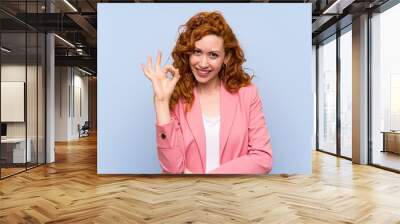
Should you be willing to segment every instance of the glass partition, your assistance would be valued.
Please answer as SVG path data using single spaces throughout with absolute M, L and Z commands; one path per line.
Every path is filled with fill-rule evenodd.
M 318 46 L 318 98 L 318 106 L 318 146 L 320 150 L 336 154 L 336 36 L 333 36 Z
M 351 26 L 343 31 L 340 37 L 340 120 L 341 124 L 340 127 L 341 129 L 340 134 L 341 144 L 340 151 L 341 155 L 348 158 L 352 158 L 352 37 Z
M 3 130 L 1 142 L 1 175 L 4 177 L 20 172 L 26 169 L 26 161 L 30 161 L 31 152 L 26 150 L 26 107 L 25 103 L 26 95 L 26 76 L 27 72 L 26 59 L 26 32 L 4 33 L 1 34 L 1 45 L 2 49 L 1 56 L 1 104 L 0 108 L 1 114 L 1 122 L 6 131 Z
M 372 162 L 373 164 L 400 171 L 400 65 L 399 61 L 400 55 L 400 34 L 398 30 L 400 18 L 400 4 L 399 4 L 379 14 L 375 14 L 371 19 L 372 49 L 371 95 L 372 97 L 371 102 L 372 106 L 371 117 L 372 123 L 371 127 L 372 147 Z
M 35 28 L 30 25 L 19 20 L 20 16 L 24 16 L 26 12 L 31 13 L 43 13 L 44 9 L 45 1 L 0 1 L 0 7 L 12 13 L 7 14 L 0 10 L 0 44 L 1 48 L 0 65 L 0 83 L 1 96 L 0 101 L 1 140 L 0 149 L 0 177 L 1 179 L 41 164 L 45 163 L 45 61 L 46 57 L 45 46 L 46 42 L 45 35 Z M 33 19 L 38 18 L 33 15 Z

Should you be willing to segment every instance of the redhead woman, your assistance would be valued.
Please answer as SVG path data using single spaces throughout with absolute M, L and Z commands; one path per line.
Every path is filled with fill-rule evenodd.
M 173 64 L 161 67 L 161 55 L 159 51 L 154 66 L 152 60 L 149 56 L 146 65 L 142 65 L 143 72 L 152 83 L 156 116 L 157 150 L 161 167 L 164 173 L 185 174 L 265 174 L 270 172 L 272 168 L 272 153 L 270 135 L 266 125 L 261 100 L 255 85 L 251 83 L 251 77 L 243 71 L 244 54 L 233 31 L 219 12 L 201 12 L 190 18 L 182 28 L 172 53 Z

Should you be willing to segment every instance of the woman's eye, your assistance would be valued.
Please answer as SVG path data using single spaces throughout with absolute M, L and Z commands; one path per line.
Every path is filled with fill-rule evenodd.
M 196 55 L 200 55 L 201 53 L 201 51 L 199 50 L 195 50 L 192 52 Z
M 215 58 L 214 59 L 218 57 L 218 54 L 214 53 L 211 53 L 209 54 L 211 58 Z

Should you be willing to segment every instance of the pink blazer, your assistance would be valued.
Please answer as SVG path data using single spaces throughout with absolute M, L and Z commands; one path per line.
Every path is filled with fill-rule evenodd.
M 220 122 L 220 166 L 209 173 L 215 174 L 267 174 L 272 168 L 272 152 L 269 132 L 267 128 L 262 109 L 262 104 L 256 86 L 252 84 L 241 88 L 237 93 L 232 94 L 226 90 L 221 81 L 220 96 L 220 114 L 221 118 Z M 185 168 L 194 173 L 204 174 L 206 169 L 206 143 L 200 104 L 198 97 L 197 89 L 195 87 L 194 92 L 194 102 L 190 111 L 185 114 L 183 101 L 179 101 L 173 111 L 171 111 L 171 119 L 169 123 L 162 125 L 156 124 L 158 158 L 164 173 L 173 173 L 178 174 L 184 172 Z

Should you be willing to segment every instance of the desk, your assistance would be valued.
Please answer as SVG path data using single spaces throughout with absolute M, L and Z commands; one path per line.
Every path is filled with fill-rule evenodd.
M 30 138 L 27 139 L 28 144 L 26 145 L 28 146 L 26 152 L 25 149 L 25 138 L 8 138 L 4 139 L 1 139 L 2 151 L 1 153 L 2 157 L 7 161 L 5 162 L 14 163 L 20 163 L 31 162 L 31 146 L 32 142 Z M 27 161 L 24 160 L 27 158 Z
M 381 152 L 390 152 L 400 154 L 400 132 L 398 131 L 388 131 L 384 132 L 380 132 L 383 133 L 383 151 Z

